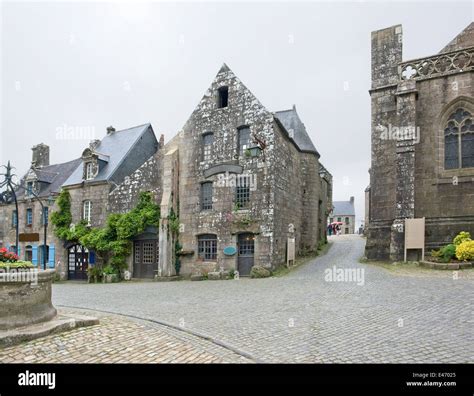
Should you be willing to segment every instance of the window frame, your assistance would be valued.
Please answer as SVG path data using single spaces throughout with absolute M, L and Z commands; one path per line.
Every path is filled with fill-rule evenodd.
M 92 203 L 90 200 L 87 200 L 83 201 L 83 208 L 82 219 L 88 222 L 87 223 L 87 224 L 91 225 L 91 221 L 92 215 L 91 217 L 92 207 Z M 86 205 L 88 206 L 86 210 Z M 87 217 L 86 215 L 87 212 Z
M 459 108 L 463 108 L 472 115 L 474 115 L 474 98 L 463 96 L 459 96 L 448 104 L 441 112 L 437 121 L 438 127 L 437 142 L 436 140 L 437 157 L 433 163 L 437 179 L 435 184 L 452 184 L 455 180 L 460 182 L 471 181 L 471 179 L 474 175 L 474 167 L 466 168 L 461 168 L 445 169 L 445 142 L 444 131 L 451 114 Z
M 94 179 L 93 168 L 93 163 L 90 161 L 89 161 L 85 163 L 85 180 L 90 180 Z
M 12 228 L 16 228 L 16 227 L 18 223 L 18 214 L 17 210 L 13 210 L 12 213 Z
M 206 132 L 202 134 L 201 139 L 201 161 L 208 161 L 212 160 L 214 149 L 214 133 L 212 132 Z M 208 138 L 211 137 L 212 141 L 206 143 L 206 138 Z
M 197 236 L 198 244 L 197 243 L 198 254 L 198 258 L 200 258 L 204 261 L 217 261 L 217 234 L 203 234 Z
M 227 108 L 229 105 L 229 86 L 225 85 L 220 87 L 217 90 L 217 107 L 218 109 Z M 223 96 L 223 92 L 225 92 L 225 96 Z M 224 104 L 223 102 L 225 102 L 225 106 Z
M 207 181 L 200 183 L 200 209 L 201 211 L 212 210 L 213 208 L 213 195 L 214 189 L 213 182 L 211 181 Z M 209 194 L 209 190 L 210 192 L 210 197 L 208 196 L 204 196 L 205 193 Z M 208 191 L 204 190 L 208 187 Z
M 33 209 L 31 208 L 27 208 L 26 211 L 26 226 L 31 227 L 33 224 Z
M 249 125 L 242 125 L 237 128 L 237 153 L 239 157 L 244 157 L 245 155 L 245 151 L 251 147 L 252 140 L 251 139 L 251 129 Z M 242 144 L 242 140 L 241 136 L 243 131 L 247 131 L 248 129 L 248 134 L 247 147 L 243 148 Z

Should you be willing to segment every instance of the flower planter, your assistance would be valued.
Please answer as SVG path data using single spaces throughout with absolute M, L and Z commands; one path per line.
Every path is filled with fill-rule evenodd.
M 15 328 L 48 321 L 52 319 L 56 316 L 57 312 L 52 304 L 51 297 L 51 287 L 55 274 L 55 270 L 38 271 L 35 269 L 24 271 L 24 275 L 13 278 L 11 273 L 0 273 L 0 330 L 7 330 Z M 36 281 L 31 282 L 36 276 Z M 26 272 L 31 273 L 26 276 Z

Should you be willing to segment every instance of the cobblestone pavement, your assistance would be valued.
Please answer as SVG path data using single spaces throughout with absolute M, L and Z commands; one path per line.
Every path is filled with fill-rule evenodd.
M 100 318 L 100 325 L 76 329 L 58 334 L 52 335 L 16 346 L 0 349 L 0 362 L 5 363 L 247 363 L 252 361 L 233 352 L 223 347 L 178 330 L 171 329 L 164 326 L 138 320 L 125 319 L 116 315 L 105 314 L 94 312 L 93 315 Z M 79 313 L 90 315 L 91 311 Z
M 54 304 L 109 311 L 162 321 L 210 336 L 266 362 L 474 362 L 474 318 L 472 304 L 474 281 L 466 277 L 467 271 L 460 271 L 459 279 L 453 279 L 452 274 L 412 276 L 402 275 L 371 264 L 361 264 L 357 261 L 363 255 L 364 239 L 356 235 L 331 237 L 332 245 L 328 253 L 295 270 L 287 276 L 255 280 L 245 279 L 224 281 L 182 282 L 134 282 L 102 285 L 69 283 L 55 284 L 53 290 Z M 344 269 L 365 269 L 364 285 L 359 285 L 355 282 L 329 282 L 325 280 L 326 270 L 334 267 Z

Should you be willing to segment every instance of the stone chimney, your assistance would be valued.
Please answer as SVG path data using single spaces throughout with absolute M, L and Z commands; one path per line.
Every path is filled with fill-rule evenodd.
M 159 142 L 159 146 L 161 149 L 164 145 L 164 134 L 162 134 L 161 133 Z
M 49 159 L 50 151 L 49 146 L 46 145 L 42 143 L 32 147 L 32 166 L 38 168 L 49 166 L 50 162 L 50 157 Z
M 109 126 L 108 128 L 107 126 L 107 135 L 113 134 L 116 130 L 113 126 Z
M 354 196 L 351 196 L 350 199 L 350 203 L 353 204 L 354 204 Z

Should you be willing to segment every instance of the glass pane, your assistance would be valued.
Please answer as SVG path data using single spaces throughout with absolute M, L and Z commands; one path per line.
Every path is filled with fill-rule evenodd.
M 458 135 L 450 135 L 445 137 L 445 169 L 452 169 L 459 168 L 458 147 Z
M 212 183 L 205 183 L 201 184 L 201 208 L 204 210 L 212 209 L 212 203 L 213 187 Z
M 250 129 L 248 128 L 243 128 L 239 129 L 239 151 L 240 155 L 243 155 L 245 150 L 249 148 L 250 146 Z
M 474 133 L 466 133 L 461 136 L 462 161 L 462 168 L 474 167 Z

